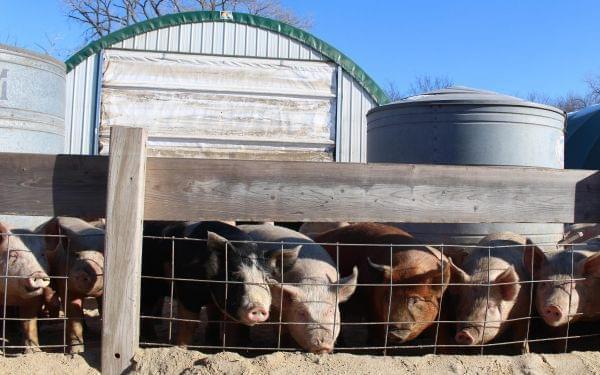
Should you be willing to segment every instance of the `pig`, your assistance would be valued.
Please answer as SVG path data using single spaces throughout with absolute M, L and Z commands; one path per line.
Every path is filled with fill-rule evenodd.
M 304 323 L 302 324 L 289 324 L 284 326 L 297 344 L 303 349 L 313 353 L 322 354 L 331 352 L 340 331 L 340 310 L 338 304 L 347 301 L 355 291 L 358 272 L 355 266 L 350 275 L 339 279 L 337 273 L 334 261 L 324 248 L 316 244 L 307 236 L 287 228 L 271 225 L 242 225 L 238 227 L 257 241 L 275 242 L 264 245 L 274 250 L 282 247 L 281 242 L 288 247 L 292 244 L 301 244 L 301 248 L 293 267 L 283 270 L 282 278 L 271 280 L 271 291 L 273 299 L 273 309 L 277 318 L 281 312 L 282 321 L 289 323 Z M 295 283 L 288 286 L 284 283 Z
M 83 300 L 90 297 L 95 298 L 100 309 L 102 304 L 104 269 L 104 253 L 105 231 L 77 218 L 67 217 L 56 217 L 43 225 L 44 233 L 50 236 L 45 237 L 46 245 L 45 253 L 48 259 L 52 276 L 67 276 L 69 279 L 53 279 L 53 288 L 57 291 L 56 296 L 62 300 L 62 306 L 68 319 L 66 328 L 67 342 L 69 353 L 79 353 L 84 351 L 83 324 Z
M 510 335 L 514 341 L 526 339 L 530 306 L 530 283 L 519 284 L 519 282 L 530 280 L 522 260 L 524 249 L 536 247 L 529 239 L 511 232 L 501 232 L 486 236 L 478 243 L 478 247 L 469 250 L 460 267 L 452 263 L 452 283 L 463 284 L 451 286 L 450 291 L 456 298 L 455 313 L 458 321 L 455 341 L 462 345 L 477 345 L 489 343 L 506 333 Z M 524 342 L 518 345 L 520 352 L 529 352 L 528 344 Z M 491 286 L 482 286 L 478 284 L 491 284 Z
M 597 248 L 600 244 L 596 241 L 590 241 L 586 247 L 580 246 L 574 246 L 572 253 L 570 250 L 547 253 L 536 247 L 532 248 L 527 248 L 523 255 L 523 260 L 526 270 L 532 272 L 533 280 L 549 280 L 535 283 L 535 305 L 538 312 L 546 324 L 552 327 L 561 327 L 570 322 L 600 320 L 600 300 L 597 295 L 600 288 L 600 252 Z M 571 281 L 571 277 L 583 280 Z M 592 251 L 585 248 L 596 249 Z
M 50 279 L 48 275 L 48 265 L 43 255 L 42 247 L 34 248 L 27 246 L 28 238 L 13 234 L 7 224 L 0 222 L 0 274 L 9 278 L 0 278 L 0 301 L 6 300 L 7 306 L 14 306 L 18 308 L 20 319 L 27 319 L 20 322 L 23 334 L 23 345 L 26 353 L 40 351 L 36 317 L 40 312 L 44 303 L 44 294 L 50 283 Z
M 301 233 L 312 239 L 316 238 L 320 234 L 334 229 L 349 225 L 349 222 L 307 222 L 302 224 L 298 230 Z
M 145 234 L 156 233 L 169 237 L 201 239 L 206 241 L 186 241 L 178 240 L 174 242 L 174 259 L 171 259 L 171 239 L 144 242 L 143 257 L 155 257 L 153 261 L 142 262 L 142 274 L 146 276 L 160 275 L 166 277 L 171 277 L 170 270 L 172 261 L 175 278 L 206 280 L 206 282 L 175 281 L 174 288 L 178 304 L 178 318 L 188 320 L 197 320 L 202 307 L 214 308 L 232 321 L 245 326 L 251 326 L 268 320 L 271 301 L 271 293 L 267 281 L 278 273 L 276 266 L 287 267 L 295 262 L 300 247 L 285 250 L 275 249 L 266 249 L 253 243 L 251 237 L 239 229 L 223 222 L 200 222 L 198 223 L 179 223 L 167 225 L 161 230 L 154 224 L 145 228 Z M 189 345 L 193 337 L 195 323 L 188 321 L 178 321 L 176 344 L 182 346 Z M 147 299 L 158 298 L 156 293 L 142 293 L 144 300 L 142 306 L 151 306 L 156 303 Z M 148 284 L 143 280 L 142 289 L 147 288 Z M 234 282 L 227 284 L 225 280 Z M 240 334 L 245 336 L 248 332 Z
M 414 339 L 433 325 L 438 318 L 442 296 L 450 280 L 450 271 L 449 260 L 437 250 L 430 247 L 417 245 L 419 242 L 406 232 L 399 228 L 383 224 L 371 223 L 357 223 L 326 232 L 316 237 L 315 242 L 323 244 L 334 260 L 339 256 L 339 271 L 343 274 L 348 273 L 355 265 L 359 269 L 358 286 L 355 294 L 346 304 L 342 305 L 342 321 L 365 321 L 382 323 L 370 326 L 368 341 L 373 345 L 402 344 Z M 407 286 L 393 286 L 390 291 L 390 283 L 423 284 Z M 393 247 L 390 254 L 390 244 L 407 246 Z M 375 286 L 363 286 L 359 284 L 378 284 Z M 339 243 L 339 249 L 332 243 Z M 349 244 L 363 244 L 358 246 L 353 246 Z

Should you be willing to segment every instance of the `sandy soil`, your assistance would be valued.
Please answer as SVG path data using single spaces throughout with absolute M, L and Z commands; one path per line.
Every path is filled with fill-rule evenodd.
M 432 374 L 600 374 L 600 352 L 574 352 L 567 354 L 532 354 L 517 356 L 447 356 L 431 355 L 408 357 L 400 357 L 363 356 L 348 354 L 317 355 L 302 353 L 285 353 L 281 352 L 249 358 L 230 352 L 207 355 L 197 351 L 174 348 L 142 349 L 136 354 L 130 372 L 136 374 L 242 374 L 246 375 L 303 373 L 316 374 Z M 40 353 L 0 359 L 0 374 L 97 374 L 99 363 L 97 351 L 83 355 L 68 356 L 60 354 Z

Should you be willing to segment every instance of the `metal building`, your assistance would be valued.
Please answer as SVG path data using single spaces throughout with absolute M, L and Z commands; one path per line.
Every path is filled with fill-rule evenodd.
M 549 106 L 525 101 L 514 97 L 463 87 L 452 87 L 411 97 L 373 109 L 367 114 L 368 128 L 368 162 L 384 162 L 438 164 L 544 167 L 562 169 L 564 162 L 564 138 L 565 114 L 562 110 Z M 563 237 L 563 224 L 530 223 L 512 224 L 489 223 L 485 224 L 402 224 L 403 228 L 427 241 L 438 243 L 472 244 L 490 232 L 511 231 L 525 235 L 537 242 L 555 242 Z
M 341 52 L 323 41 L 304 31 L 271 19 L 239 13 L 202 11 L 168 15 L 129 26 L 92 43 L 67 60 L 67 95 L 65 152 L 77 154 L 107 153 L 108 128 L 112 125 L 141 126 L 149 128 L 149 154 L 160 156 L 366 162 L 366 114 L 369 109 L 387 101 L 385 94 L 365 72 Z

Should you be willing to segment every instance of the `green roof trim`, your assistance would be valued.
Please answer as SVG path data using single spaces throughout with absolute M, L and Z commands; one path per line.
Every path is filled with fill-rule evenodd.
M 243 13 L 211 11 L 196 11 L 171 14 L 144 21 L 121 29 L 92 42 L 65 61 L 68 73 L 87 58 L 119 42 L 144 33 L 168 27 L 186 24 L 217 21 L 238 23 L 253 26 L 282 34 L 305 44 L 317 51 L 332 61 L 338 64 L 349 74 L 360 83 L 379 105 L 387 103 L 389 99 L 385 93 L 370 76 L 348 57 L 332 46 L 320 39 L 305 31 L 282 22 L 267 18 Z

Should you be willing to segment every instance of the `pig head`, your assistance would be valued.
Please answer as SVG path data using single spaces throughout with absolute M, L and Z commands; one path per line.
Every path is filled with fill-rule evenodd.
M 47 271 L 47 265 L 42 253 L 42 246 L 35 246 L 36 237 L 29 237 L 25 235 L 32 232 L 22 233 L 12 233 L 7 225 L 0 222 L 0 274 L 9 278 L 0 278 L 0 297 L 7 305 L 18 307 L 21 327 L 23 333 L 24 343 L 26 353 L 39 350 L 39 344 L 36 318 L 42 309 L 45 291 L 49 289 L 50 280 Z
M 0 259 L 0 274 L 10 277 L 6 279 L 0 279 L 0 295 L 4 295 L 5 289 L 8 304 L 37 297 L 42 295 L 45 288 L 49 285 L 50 281 L 47 271 L 48 267 L 47 262 L 43 256 L 41 249 L 33 249 L 27 246 L 21 237 L 12 233 L 7 225 L 0 222 Z
M 533 245 L 523 237 L 512 233 L 504 232 L 488 236 L 479 242 L 480 247 L 472 249 L 465 258 L 462 267 L 452 264 L 452 283 L 457 284 L 450 289 L 455 296 L 457 301 L 456 305 L 457 331 L 455 337 L 456 342 L 463 345 L 475 345 L 488 343 L 507 330 L 511 326 L 515 326 L 515 339 L 524 339 L 523 324 L 527 325 L 525 320 L 514 322 L 508 321 L 517 318 L 527 318 L 529 314 L 529 284 L 519 284 L 519 282 L 528 279 L 521 261 L 524 247 Z
M 533 272 L 533 279 L 540 281 L 535 283 L 535 304 L 538 312 L 549 326 L 556 327 L 563 326 L 570 322 L 581 320 L 596 320 L 600 318 L 600 298 L 598 298 L 598 290 L 600 290 L 600 251 L 567 250 L 545 254 L 540 248 L 530 248 L 524 253 L 523 260 L 526 269 Z
M 440 309 L 440 301 L 445 290 L 449 284 L 451 271 L 448 259 L 436 250 L 428 247 L 428 251 L 410 249 L 394 252 L 392 259 L 392 265 L 383 263 L 375 263 L 370 259 L 368 259 L 369 266 L 378 274 L 378 282 L 382 285 L 372 290 L 372 298 L 376 320 L 382 322 L 388 321 L 392 323 L 388 329 L 388 343 L 399 344 L 412 340 L 418 336 L 437 320 Z M 382 325 L 378 327 L 380 337 L 385 337 L 386 327 Z M 405 286 L 401 285 L 387 286 L 385 284 L 408 284 Z
M 53 274 L 60 276 L 69 276 L 67 288 L 73 294 L 82 297 L 101 297 L 103 292 L 104 260 L 104 231 L 80 219 L 67 217 L 59 217 L 52 220 L 45 225 L 45 233 L 50 236 L 46 237 L 46 255 L 50 263 Z
M 384 224 L 370 223 L 357 223 L 323 233 L 316 238 L 316 242 L 325 243 L 324 247 L 334 259 L 338 260 L 339 273 L 347 274 L 354 266 L 358 267 L 358 284 L 356 292 L 348 302 L 343 305 L 342 320 L 359 322 L 364 321 L 380 323 L 370 326 L 369 339 L 373 345 L 383 345 L 385 339 L 391 344 L 399 344 L 412 340 L 433 324 L 438 318 L 442 296 L 450 280 L 449 260 L 434 248 L 418 245 L 418 241 L 402 229 Z M 339 246 L 331 245 L 339 242 Z M 373 284 L 369 286 L 360 284 Z
M 265 241 L 264 246 L 273 250 L 280 249 L 283 243 L 292 248 L 292 244 L 297 245 L 299 252 L 294 263 L 287 267 L 276 267 L 284 273 L 278 278 L 269 280 L 274 310 L 281 312 L 282 321 L 287 323 L 285 327 L 296 343 L 305 350 L 315 353 L 327 353 L 332 351 L 336 340 L 339 334 L 341 321 L 339 304 L 349 299 L 354 292 L 358 271 L 354 268 L 352 274 L 338 279 L 335 263 L 323 247 L 314 243 L 311 239 L 300 233 L 287 228 L 273 225 L 241 225 L 239 228 L 247 233 L 256 241 Z
M 55 279 L 53 284 L 62 302 L 64 311 L 69 319 L 67 323 L 67 336 L 70 354 L 84 351 L 83 338 L 83 299 L 87 297 L 96 298 L 100 307 L 102 303 L 104 272 L 104 231 L 78 218 L 59 217 L 51 220 L 44 225 L 46 248 L 45 252 L 49 262 L 52 275 L 60 277 L 69 277 L 66 281 L 62 279 Z

